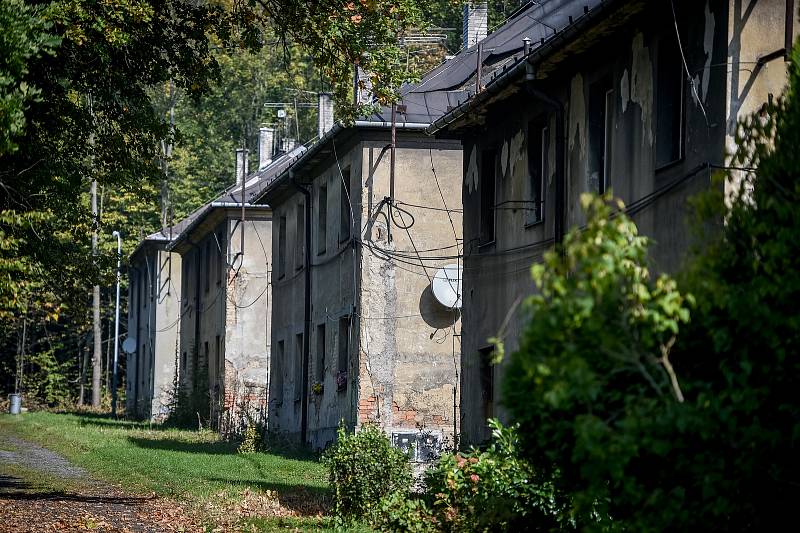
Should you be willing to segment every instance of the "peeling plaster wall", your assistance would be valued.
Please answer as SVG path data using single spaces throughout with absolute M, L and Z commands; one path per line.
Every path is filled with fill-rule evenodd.
M 155 245 L 146 244 L 133 260 L 130 271 L 129 296 L 129 336 L 137 341 L 136 352 L 127 356 L 126 365 L 126 409 L 132 416 L 160 421 L 166 417 L 175 371 L 175 357 L 178 333 L 181 278 L 181 259 L 178 254 L 165 251 L 163 243 Z M 121 351 L 121 358 L 126 355 Z
M 388 243 L 385 217 L 370 218 L 389 191 L 389 153 L 386 147 L 389 132 L 361 132 L 359 138 L 344 146 L 337 140 L 338 163 L 334 158 L 298 172 L 310 186 L 313 206 L 312 229 L 312 327 L 310 343 L 310 383 L 314 383 L 319 372 L 316 334 L 320 325 L 325 325 L 325 358 L 321 394 L 309 392 L 308 437 L 313 448 L 322 448 L 334 440 L 340 420 L 350 429 L 368 421 L 380 424 L 388 433 L 416 432 L 419 425 L 438 437 L 452 441 L 455 388 L 460 346 L 456 340 L 454 360 L 452 326 L 460 332 L 459 318 L 432 301 L 428 279 L 422 268 L 380 260 L 366 247 L 354 249 L 339 235 L 341 170 L 349 169 L 356 230 L 370 246 L 408 253 L 414 248 L 404 230 L 392 228 L 393 244 Z M 282 380 L 272 376 L 272 384 L 283 382 L 282 394 L 273 387 L 270 391 L 270 429 L 296 440 L 300 434 L 301 402 L 295 366 L 303 360 L 295 348 L 296 335 L 303 332 L 303 273 L 294 262 L 298 238 L 294 222 L 297 205 L 304 199 L 297 191 L 273 202 L 276 220 L 285 215 L 287 220 L 286 276 L 280 280 L 273 271 L 274 302 L 272 344 L 284 341 L 285 351 Z M 459 210 L 463 165 L 460 146 L 398 131 L 396 170 L 396 197 L 399 202 L 442 208 L 441 197 L 431 170 L 432 162 L 449 209 Z M 453 227 L 445 212 L 407 207 L 416 221 L 410 231 L 418 250 L 454 247 L 425 255 L 456 254 L 454 231 L 461 239 L 461 213 L 452 212 Z M 338 355 L 343 341 L 339 333 L 339 319 L 351 316 L 350 349 L 346 388 L 337 391 Z M 318 253 L 319 188 L 324 184 L 327 188 L 327 238 L 324 253 Z M 279 253 L 277 239 L 272 243 L 275 256 Z M 443 265 L 453 261 L 443 260 L 430 265 Z M 427 268 L 431 278 L 436 269 Z
M 782 46 L 784 3 L 777 1 L 751 2 L 740 39 L 733 24 L 736 1 L 712 0 L 705 2 L 676 2 L 685 56 L 695 84 L 684 84 L 683 157 L 664 168 L 655 168 L 658 87 L 655 82 L 659 46 L 677 46 L 669 3 L 653 3 L 627 27 L 606 38 L 601 46 L 593 46 L 542 81 L 538 87 L 559 99 L 565 106 L 567 120 L 565 201 L 567 228 L 578 226 L 586 222 L 579 208 L 579 195 L 587 190 L 587 179 L 589 88 L 593 82 L 610 77 L 614 91 L 608 186 L 628 204 L 641 233 L 652 239 L 650 257 L 653 271 L 675 272 L 683 262 L 691 240 L 688 198 L 710 186 L 708 170 L 696 171 L 706 163 L 723 164 L 733 108 L 731 101 L 732 87 L 746 88 L 747 63 L 734 70 L 725 64 L 735 57 L 747 62 Z M 491 105 L 483 129 L 464 134 L 464 230 L 466 246 L 464 292 L 462 378 L 462 435 L 464 444 L 481 442 L 489 437 L 481 392 L 481 370 L 479 350 L 489 347 L 488 339 L 502 334 L 508 354 L 516 348 L 525 317 L 516 302 L 534 290 L 528 269 L 550 245 L 553 232 L 555 125 L 551 122 L 550 166 L 545 190 L 544 222 L 526 226 L 524 211 L 507 202 L 523 200 L 529 187 L 527 169 L 527 123 L 541 118 L 548 111 L 521 91 Z M 490 147 L 502 153 L 521 132 L 526 139 L 514 171 L 499 163 L 496 196 L 496 238 L 493 244 L 478 247 L 480 208 L 480 153 Z M 772 91 L 777 97 L 785 83 L 785 69 L 780 59 L 767 65 L 751 83 L 746 97 L 737 99 L 736 117 L 745 109 L 757 109 Z M 494 369 L 494 415 L 505 417 L 500 395 L 504 370 L 502 365 Z M 738 39 L 747 53 L 731 52 Z M 703 103 L 703 110 L 694 95 L 695 88 Z

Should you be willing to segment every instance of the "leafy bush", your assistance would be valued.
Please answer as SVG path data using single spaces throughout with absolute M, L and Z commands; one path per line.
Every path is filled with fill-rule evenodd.
M 492 442 L 485 451 L 473 450 L 466 454 L 457 453 L 443 456 L 435 467 L 426 472 L 426 484 L 428 497 L 431 501 L 439 527 L 445 531 L 548 531 L 557 527 L 552 483 L 538 477 L 530 464 L 519 456 L 517 427 L 504 427 L 496 420 L 489 420 L 492 431 Z
M 349 435 L 343 427 L 339 428 L 336 443 L 322 456 L 329 473 L 329 482 L 334 491 L 334 503 L 336 516 L 347 522 L 362 519 L 370 519 L 375 512 L 380 501 L 385 497 L 394 493 L 408 493 L 411 483 L 411 473 L 408 455 L 393 446 L 389 439 L 381 429 L 373 425 L 364 425 L 356 432 Z
M 378 531 L 394 533 L 432 533 L 438 531 L 437 522 L 426 503 L 424 498 L 407 494 L 401 491 L 396 491 L 382 499 L 371 521 L 372 527 Z

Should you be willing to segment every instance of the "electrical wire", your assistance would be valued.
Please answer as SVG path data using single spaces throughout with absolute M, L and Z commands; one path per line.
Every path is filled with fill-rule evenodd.
M 705 107 L 699 94 L 696 85 L 692 76 L 685 56 L 680 34 L 674 2 L 674 0 L 670 0 L 671 9 L 673 17 L 674 28 L 683 66 L 689 83 L 698 104 L 704 117 L 707 128 L 711 129 L 711 125 Z

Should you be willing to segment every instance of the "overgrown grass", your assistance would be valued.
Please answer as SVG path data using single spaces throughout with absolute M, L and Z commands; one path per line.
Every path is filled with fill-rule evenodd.
M 245 512 L 241 521 L 262 530 L 286 529 L 316 530 L 330 526 L 330 519 L 323 517 L 329 495 L 324 468 L 315 457 L 296 453 L 266 453 L 236 454 L 236 443 L 221 442 L 213 432 L 169 429 L 144 423 L 116 420 L 94 414 L 61 414 L 34 412 L 16 416 L 0 415 L 0 432 L 7 432 L 38 443 L 65 456 L 97 477 L 138 492 L 154 492 L 158 495 L 172 498 L 208 515 L 212 521 L 215 514 L 231 514 L 230 510 L 243 502 L 248 509 L 253 508 L 260 518 L 247 517 Z

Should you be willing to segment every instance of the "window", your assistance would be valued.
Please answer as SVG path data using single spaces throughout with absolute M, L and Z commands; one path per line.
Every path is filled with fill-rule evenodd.
M 481 400 L 483 411 L 483 418 L 488 419 L 494 417 L 494 366 L 491 361 L 494 351 L 494 347 L 487 347 L 479 350 L 480 366 L 480 382 Z
M 204 366 L 209 364 L 209 355 L 210 357 L 209 345 L 208 341 L 204 341 L 204 356 L 205 358 L 203 362 Z
M 481 171 L 479 179 L 480 207 L 480 227 L 479 244 L 486 244 L 495 240 L 495 205 L 496 171 L 496 149 L 484 150 L 481 154 Z
M 527 149 L 529 182 L 528 187 L 528 201 L 525 206 L 526 224 L 532 224 L 540 222 L 544 219 L 544 205 L 545 181 L 548 170 L 549 136 L 549 129 L 544 121 L 529 122 L 528 129 L 528 144 Z
M 213 274 L 212 271 L 213 258 L 211 245 L 211 241 L 206 241 L 205 250 L 206 264 L 205 268 L 204 277 L 205 292 L 208 292 L 210 289 L 210 281 Z
M 272 373 L 271 394 L 273 400 L 279 405 L 283 403 L 284 389 L 284 340 L 278 341 L 273 364 L 274 366 Z
M 182 353 L 181 360 L 181 371 L 184 372 L 186 371 L 187 359 L 187 354 L 185 351 Z
M 588 191 L 602 194 L 607 189 L 610 169 L 611 142 L 613 134 L 613 116 L 614 94 L 611 77 L 607 76 L 589 86 L 589 118 L 587 128 L 589 136 L 589 156 L 587 164 L 588 178 Z
M 349 364 L 350 340 L 350 317 L 346 316 L 339 319 L 338 328 L 339 349 L 338 354 L 337 390 L 344 390 L 347 386 L 347 376 Z
M 298 333 L 295 337 L 294 377 L 294 401 L 296 402 L 301 400 L 302 396 L 303 372 L 303 333 Z
M 225 259 L 225 255 L 223 253 L 224 242 L 222 230 L 216 234 L 215 239 L 216 239 L 215 244 L 217 247 L 217 251 L 219 255 L 216 261 L 217 267 L 217 272 L 216 283 L 218 286 L 221 284 L 225 270 L 223 266 L 223 259 Z
M 325 339 L 326 331 L 325 325 L 324 323 L 317 326 L 316 331 L 315 375 L 315 383 L 324 383 L 326 355 L 326 337 Z
M 683 79 L 682 62 L 677 44 L 674 39 L 664 37 L 659 44 L 656 62 L 656 146 L 655 165 L 657 169 L 679 160 L 683 157 Z
M 286 216 L 281 216 L 279 220 L 278 258 L 277 259 L 278 263 L 277 268 L 278 277 L 279 279 L 284 277 L 286 272 L 286 234 L 287 230 L 286 225 Z
M 296 207 L 296 222 L 295 226 L 296 230 L 295 241 L 295 268 L 298 270 L 303 268 L 305 256 L 305 207 L 303 203 L 299 203 Z
M 317 243 L 317 253 L 321 255 L 326 252 L 327 231 L 327 185 L 323 185 L 319 187 L 318 196 L 318 220 Z
M 217 335 L 215 345 L 215 354 L 217 365 L 217 379 L 220 385 L 224 385 L 225 364 L 225 360 L 224 356 L 221 351 L 221 339 L 219 335 Z
M 351 227 L 353 222 L 351 218 L 351 182 L 350 169 L 348 168 L 343 171 L 341 176 L 340 191 L 340 242 L 350 239 L 351 234 Z

